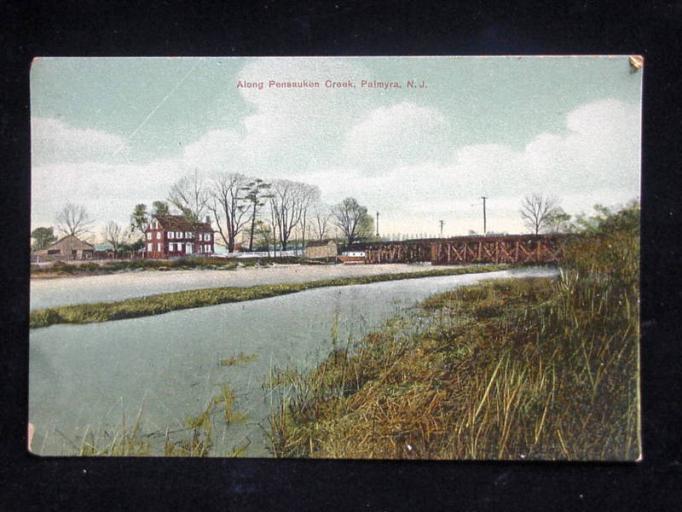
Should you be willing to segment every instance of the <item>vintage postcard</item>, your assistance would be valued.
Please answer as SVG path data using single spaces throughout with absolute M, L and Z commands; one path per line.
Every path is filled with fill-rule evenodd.
M 29 451 L 40 456 L 141 456 L 495 460 L 636 460 L 641 459 L 639 377 L 639 266 L 642 57 L 626 55 L 545 57 L 202 58 L 36 58 L 31 69 L 32 184 L 29 409 Z

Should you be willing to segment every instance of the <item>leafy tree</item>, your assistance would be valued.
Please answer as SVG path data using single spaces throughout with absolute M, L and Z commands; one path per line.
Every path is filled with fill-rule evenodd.
M 130 219 L 130 229 L 131 233 L 135 233 L 137 231 L 140 233 L 144 233 L 149 223 L 150 219 L 149 215 L 147 211 L 147 206 L 141 203 L 136 205 Z
M 346 239 L 348 246 L 352 245 L 357 240 L 371 236 L 373 229 L 373 219 L 368 213 L 367 208 L 359 204 L 356 199 L 349 197 L 332 208 L 332 214 L 336 225 Z
M 567 214 L 562 208 L 558 207 L 549 212 L 546 221 L 547 231 L 554 233 L 559 233 L 566 232 L 571 230 L 570 219 L 571 221 L 571 215 Z
M 31 236 L 34 240 L 33 247 L 31 247 L 35 250 L 39 250 L 44 249 L 50 245 L 57 240 L 56 236 L 54 235 L 54 231 L 53 227 L 38 227 L 31 232 Z
M 256 222 L 255 235 L 255 246 L 254 246 L 257 251 L 267 251 L 269 256 L 270 250 L 270 246 L 273 241 L 273 233 L 272 229 L 270 225 L 260 220 Z
M 609 208 L 599 204 L 594 206 L 595 214 L 591 216 L 587 216 L 583 214 L 577 216 L 573 226 L 573 230 L 583 233 L 593 235 L 607 234 L 616 231 L 627 231 L 639 233 L 640 225 L 641 208 L 639 201 L 633 200 L 624 207 L 617 211 L 614 211 Z
M 362 216 L 359 224 L 357 236 L 357 240 L 373 240 L 377 239 L 375 229 L 375 221 L 373 216 L 368 213 L 368 214 Z
M 168 215 L 169 213 L 169 206 L 167 202 L 163 201 L 154 201 L 152 205 L 153 209 L 153 215 Z
M 238 198 L 247 203 L 239 207 L 247 211 L 251 209 L 251 223 L 249 243 L 249 251 L 253 250 L 254 233 L 256 224 L 256 218 L 258 210 L 266 204 L 268 199 L 274 197 L 270 192 L 271 184 L 265 182 L 261 179 L 256 179 L 241 187 L 242 195 Z
M 58 230 L 65 235 L 71 235 L 76 236 L 83 235 L 89 232 L 92 224 L 92 221 L 84 206 L 74 204 L 69 202 L 58 212 L 56 217 Z

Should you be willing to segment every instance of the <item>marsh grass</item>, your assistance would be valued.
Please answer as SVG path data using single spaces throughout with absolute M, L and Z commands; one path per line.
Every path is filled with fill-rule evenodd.
M 321 280 L 302 283 L 263 285 L 248 287 L 227 287 L 192 290 L 160 294 L 112 302 L 72 305 L 35 310 L 30 313 L 30 328 L 38 328 L 56 324 L 81 324 L 156 315 L 172 311 L 266 298 L 293 293 L 315 288 L 364 284 L 396 280 L 490 272 L 507 269 L 509 265 L 483 265 L 414 272 Z
M 187 417 L 182 428 L 171 430 L 167 428 L 162 432 L 142 432 L 143 414 L 141 407 L 132 425 L 128 425 L 124 413 L 120 425 L 111 431 L 103 430 L 94 431 L 87 426 L 78 447 L 69 440 L 80 456 L 126 456 L 130 457 L 160 455 L 171 457 L 208 457 L 215 447 L 214 436 L 217 422 L 221 422 L 225 427 L 246 421 L 249 415 L 237 408 L 238 400 L 236 393 L 229 384 L 221 384 L 198 414 Z M 245 455 L 251 441 L 247 439 L 234 445 L 225 455 L 236 457 Z M 155 443 L 154 439 L 163 437 L 162 445 Z
M 536 278 L 495 281 L 438 294 L 422 302 L 411 318 L 397 318 L 348 348 L 337 348 L 313 371 L 302 372 L 288 368 L 276 371 L 268 383 L 278 395 L 269 417 L 271 453 L 278 457 L 367 458 L 633 460 L 640 455 L 638 375 L 639 301 L 639 239 L 638 216 L 623 216 L 625 221 L 577 238 L 569 248 L 558 279 Z

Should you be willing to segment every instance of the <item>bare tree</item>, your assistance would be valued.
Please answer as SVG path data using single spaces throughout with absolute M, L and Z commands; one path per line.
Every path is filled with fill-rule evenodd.
M 319 188 L 307 184 L 288 180 L 278 180 L 272 183 L 272 196 L 270 200 L 271 216 L 277 229 L 282 250 L 287 250 L 287 246 L 296 228 L 300 227 L 304 233 L 310 206 L 319 196 Z M 306 235 L 302 234 L 303 242 Z
M 249 212 L 245 201 L 241 196 L 249 180 L 243 175 L 236 173 L 223 173 L 218 175 L 209 183 L 209 192 L 210 198 L 207 203 L 207 207 L 214 217 L 219 234 L 225 243 L 229 252 L 234 252 L 236 239 L 250 220 Z
M 359 205 L 356 199 L 349 197 L 344 200 L 332 208 L 332 213 L 334 222 L 346 239 L 349 246 L 360 238 L 367 235 L 364 231 L 369 227 L 371 230 L 371 218 L 368 214 L 366 207 Z
M 306 229 L 308 226 L 309 210 L 315 205 L 319 203 L 320 197 L 320 192 L 319 187 L 301 183 L 299 184 L 300 192 L 301 227 L 301 237 L 303 250 L 305 250 L 306 234 Z
M 202 180 L 200 179 L 196 169 L 193 175 L 184 177 L 173 184 L 169 194 L 168 201 L 174 206 L 179 209 L 186 218 L 192 222 L 198 222 L 202 220 L 207 208 L 207 204 L 209 199 L 209 194 Z
M 56 218 L 58 231 L 66 235 L 78 236 L 88 233 L 93 222 L 85 209 L 82 205 L 78 205 L 68 202 L 57 214 Z
M 121 246 L 128 242 L 129 238 L 129 232 L 127 231 L 121 226 L 114 221 L 109 221 L 105 227 L 103 233 L 105 240 L 111 244 L 114 252 L 114 257 L 118 256 Z
M 523 221 L 527 228 L 537 235 L 548 226 L 553 214 L 556 210 L 558 203 L 557 199 L 547 196 L 547 197 L 537 193 L 533 193 L 525 197 L 521 206 L 520 213 Z

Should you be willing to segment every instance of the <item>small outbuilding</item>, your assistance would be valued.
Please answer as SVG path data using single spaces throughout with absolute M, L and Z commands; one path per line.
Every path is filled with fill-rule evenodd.
M 321 241 L 313 241 L 308 243 L 304 252 L 306 258 L 313 259 L 335 259 L 338 254 L 338 248 L 336 242 L 333 240 L 323 240 Z
M 81 240 L 74 235 L 67 235 L 44 249 L 33 252 L 33 258 L 36 262 L 53 261 L 62 261 L 89 260 L 93 258 L 95 246 Z

